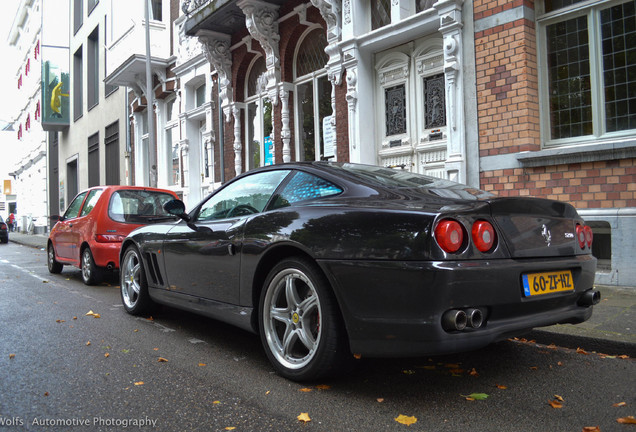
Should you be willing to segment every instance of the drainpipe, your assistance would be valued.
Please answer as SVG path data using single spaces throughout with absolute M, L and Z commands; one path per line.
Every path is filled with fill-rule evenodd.
M 217 79 L 217 93 L 218 107 L 219 129 L 220 155 L 221 184 L 225 184 L 224 161 L 224 119 L 223 110 L 221 104 L 222 103 L 220 95 L 220 83 Z

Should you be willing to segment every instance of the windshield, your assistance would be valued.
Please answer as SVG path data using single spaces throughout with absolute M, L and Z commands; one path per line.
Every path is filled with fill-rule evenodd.
M 175 197 L 165 192 L 142 190 L 132 190 L 119 190 L 113 193 L 110 200 L 108 212 L 110 218 L 118 222 L 141 223 L 146 223 L 159 220 L 166 220 L 175 218 L 163 210 L 163 205 Z

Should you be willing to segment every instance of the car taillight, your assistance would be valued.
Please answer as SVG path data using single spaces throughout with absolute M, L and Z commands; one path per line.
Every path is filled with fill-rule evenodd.
M 125 238 L 126 237 L 121 235 L 105 234 L 98 234 L 95 236 L 95 240 L 99 243 L 122 243 Z
M 495 231 L 493 227 L 490 223 L 486 221 L 481 220 L 475 222 L 472 227 L 472 239 L 475 245 L 479 251 L 483 252 L 487 252 L 491 250 L 495 242 L 496 236 Z
M 441 220 L 435 229 L 435 238 L 439 246 L 447 253 L 455 253 L 460 249 L 463 243 L 463 238 L 464 236 L 462 226 L 456 221 L 448 219 Z
M 7 225 L 4 223 L 0 223 L 0 229 L 7 229 Z
M 592 247 L 593 237 L 593 232 L 591 228 L 591 227 L 586 225 L 584 228 L 586 243 L 589 249 L 590 248 Z
M 577 224 L 576 227 L 576 234 L 579 246 L 583 250 L 587 244 L 587 248 L 591 248 L 593 240 L 593 232 L 590 226 Z

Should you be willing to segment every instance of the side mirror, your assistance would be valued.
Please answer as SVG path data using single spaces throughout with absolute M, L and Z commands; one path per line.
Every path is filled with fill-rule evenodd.
M 188 222 L 190 219 L 185 210 L 185 205 L 182 201 L 177 199 L 174 199 L 167 202 L 163 205 L 164 210 L 168 213 L 172 215 L 176 216 Z

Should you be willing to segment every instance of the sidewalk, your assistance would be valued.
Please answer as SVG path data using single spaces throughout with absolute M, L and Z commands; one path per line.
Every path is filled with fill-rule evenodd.
M 636 287 L 596 286 L 601 293 L 601 302 L 596 306 L 591 319 L 583 323 L 575 325 L 557 325 L 536 329 L 524 337 L 529 340 L 535 340 L 539 343 L 556 345 L 575 349 L 579 347 L 583 348 L 587 351 L 596 351 L 614 355 L 627 355 L 636 359 Z M 46 250 L 48 236 L 44 235 L 33 235 L 11 232 L 9 236 L 9 240 L 23 245 Z

